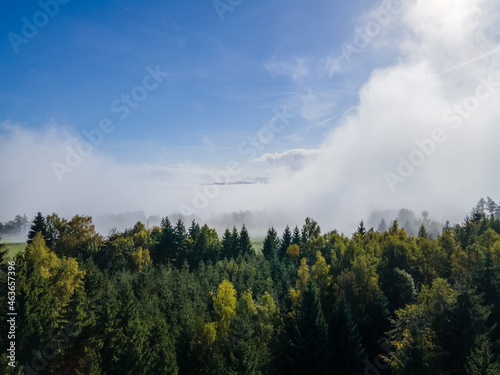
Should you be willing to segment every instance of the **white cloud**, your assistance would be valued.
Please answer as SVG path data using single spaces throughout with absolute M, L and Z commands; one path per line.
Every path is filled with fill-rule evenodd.
M 253 161 L 262 162 L 266 162 L 272 164 L 288 167 L 287 168 L 292 171 L 297 171 L 301 169 L 307 161 L 310 161 L 320 154 L 320 150 L 314 149 L 293 149 L 282 153 L 266 153 L 255 159 Z
M 359 108 L 344 117 L 315 150 L 290 150 L 283 153 L 265 154 L 256 160 L 291 166 L 292 172 L 272 169 L 267 184 L 227 185 L 210 203 L 205 213 L 247 210 L 280 209 L 286 212 L 290 224 L 300 223 L 307 215 L 317 218 L 325 229 L 338 228 L 351 232 L 359 220 L 368 218 L 371 210 L 408 208 L 420 212 L 426 208 L 439 219 L 465 213 L 481 197 L 489 195 L 498 200 L 500 153 L 498 146 L 500 109 L 500 87 L 495 87 L 489 98 L 477 100 L 477 110 L 464 112 L 461 128 L 455 130 L 444 119 L 446 112 L 457 110 L 457 105 L 476 106 L 473 98 L 482 79 L 494 74 L 494 81 L 500 81 L 498 54 L 487 56 L 442 75 L 443 71 L 500 47 L 495 23 L 500 13 L 500 4 L 493 0 L 411 0 L 403 8 L 399 21 L 388 27 L 380 37 L 377 48 L 385 48 L 387 39 L 391 41 L 390 53 L 397 51 L 391 66 L 374 70 L 359 92 Z M 4 221 L 19 213 L 32 213 L 39 210 L 70 215 L 77 213 L 114 213 L 142 210 L 149 214 L 167 214 L 177 210 L 180 202 L 190 203 L 193 197 L 192 188 L 210 183 L 209 171 L 192 164 L 180 167 L 130 166 L 116 163 L 97 151 L 91 155 L 60 184 L 50 166 L 53 160 L 64 160 L 66 144 L 75 144 L 75 138 L 69 133 L 60 134 L 52 128 L 37 132 L 21 128 L 12 128 L 0 137 L 0 158 L 5 162 L 0 165 L 0 204 Z M 387 171 L 397 174 L 401 156 L 406 159 L 418 148 L 416 142 L 431 138 L 434 130 L 443 128 L 447 141 L 436 146 L 434 154 L 424 157 L 423 164 L 415 168 L 415 172 L 396 185 L 395 192 L 391 191 L 384 175 Z M 287 66 L 271 61 L 267 67 L 277 74 L 281 69 L 297 81 L 307 76 L 315 62 L 300 62 Z M 324 82 L 311 81 L 308 94 L 308 108 L 323 108 L 321 97 L 326 92 Z M 238 179 L 245 180 L 244 170 Z
M 56 212 L 66 216 L 71 216 L 77 213 L 95 215 L 133 211 L 144 211 L 149 214 L 166 214 L 178 210 L 178 201 L 190 199 L 192 187 L 211 181 L 208 170 L 191 163 L 167 166 L 137 165 L 128 165 L 117 163 L 97 149 L 83 158 L 81 164 L 64 174 L 61 183 L 51 165 L 55 162 L 65 164 L 69 146 L 76 150 L 80 139 L 66 130 L 50 127 L 38 131 L 6 123 L 0 136 L 0 160 L 4 161 L 0 166 L 0 204 L 2 208 L 0 221 L 10 220 L 17 214 L 34 215 L 38 210 L 47 213 Z
M 500 97 L 500 87 L 486 100 L 481 100 L 476 111 L 467 114 L 460 129 L 454 130 L 443 119 L 444 113 L 474 94 L 481 78 L 499 72 L 500 64 L 492 71 L 492 57 L 480 60 L 444 75 L 438 75 L 442 70 L 473 58 L 498 46 L 496 40 L 487 38 L 491 33 L 490 14 L 480 11 L 478 6 L 492 6 L 493 1 L 441 1 L 439 6 L 432 0 L 410 1 L 403 11 L 404 28 L 393 31 L 400 35 L 398 62 L 388 68 L 375 70 L 360 92 L 359 107 L 356 113 L 345 117 L 326 139 L 317 158 L 291 177 L 283 179 L 280 175 L 269 182 L 276 187 L 268 200 L 284 207 L 293 195 L 295 206 L 314 207 L 315 215 L 336 226 L 352 228 L 356 221 L 368 217 L 369 210 L 374 209 L 410 207 L 419 210 L 427 208 L 436 214 L 463 213 L 481 197 L 498 192 L 500 177 L 496 171 L 500 161 L 500 151 L 495 145 L 500 136 L 500 129 L 494 120 L 500 116 L 500 108 L 497 104 Z M 406 158 L 417 148 L 415 141 L 430 138 L 435 128 L 443 128 L 449 140 L 437 146 L 434 154 L 425 158 L 424 164 L 416 168 L 415 173 L 398 185 L 394 194 L 388 187 L 383 174 L 388 171 L 397 173 L 400 155 Z M 453 20 L 443 24 L 449 15 Z
M 406 3 L 401 15 L 401 23 L 394 29 L 389 28 L 384 38 L 398 41 L 396 46 L 398 53 L 392 66 L 375 70 L 360 91 L 358 110 L 344 117 L 325 139 L 316 158 L 305 163 L 302 169 L 292 174 L 274 173 L 263 191 L 254 192 L 253 208 L 285 207 L 296 210 L 295 221 L 308 215 L 318 218 L 328 228 L 336 227 L 352 231 L 358 221 L 369 216 L 371 210 L 409 208 L 419 212 L 426 208 L 439 219 L 459 220 L 480 197 L 488 195 L 497 200 L 500 177 L 497 171 L 500 160 L 500 152 L 497 146 L 500 132 L 496 119 L 500 118 L 500 87 L 493 87 L 494 92 L 488 99 L 478 101 L 477 109 L 465 112 L 462 126 L 456 130 L 443 118 L 448 111 L 460 110 L 456 105 L 474 106 L 477 87 L 492 74 L 494 82 L 500 82 L 500 63 L 497 55 L 490 55 L 443 75 L 443 71 L 499 47 L 492 20 L 499 14 L 500 6 L 493 1 L 461 1 L 443 0 L 438 7 L 433 0 L 417 0 Z M 418 148 L 416 142 L 431 138 L 435 129 L 443 129 L 447 141 L 436 145 L 434 154 L 425 157 L 422 165 L 415 167 L 415 172 L 396 185 L 395 192 L 391 191 L 385 177 L 385 172 L 398 173 L 401 157 L 407 159 Z M 445 22 L 449 15 L 454 20 Z

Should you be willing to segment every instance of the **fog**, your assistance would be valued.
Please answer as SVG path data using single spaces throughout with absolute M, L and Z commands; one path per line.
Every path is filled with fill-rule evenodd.
M 493 0 L 416 0 L 405 2 L 400 14 L 394 18 L 361 54 L 352 55 L 350 59 L 368 59 L 381 54 L 394 54 L 393 63 L 374 70 L 359 91 L 357 108 L 338 119 L 314 150 L 301 149 L 259 155 L 252 163 L 263 179 L 249 183 L 222 185 L 202 210 L 196 208 L 195 216 L 218 224 L 215 216 L 249 210 L 256 213 L 247 224 L 258 229 L 274 224 L 281 231 L 284 225 L 301 225 L 307 216 L 317 219 L 324 231 L 336 229 L 352 234 L 361 219 L 368 220 L 374 211 L 411 209 L 418 217 L 423 210 L 429 210 L 432 220 L 458 222 L 482 196 L 499 200 L 500 130 L 498 123 L 500 116 L 500 34 L 497 28 L 500 4 Z M 43 130 L 34 130 L 26 124 L 16 124 L 4 119 L 0 140 L 0 221 L 10 220 L 17 214 L 26 214 L 31 218 L 39 211 L 48 214 L 55 212 L 68 218 L 76 214 L 92 215 L 101 231 L 113 226 L 129 226 L 136 219 L 157 224 L 160 218 L 181 211 L 183 205 L 193 207 L 193 188 L 201 191 L 212 182 L 209 172 L 223 169 L 220 165 L 209 169 L 190 161 L 179 165 L 133 165 L 118 161 L 97 148 L 88 155 L 60 181 L 54 171 L 53 162 L 67 158 L 67 146 L 78 148 L 78 135 L 66 124 L 48 123 Z M 324 79 L 342 72 L 342 59 L 334 53 L 313 66 L 301 65 L 301 77 L 324 75 Z M 244 169 L 238 180 L 248 178 Z M 324 107 L 325 103 L 317 102 L 318 107 Z

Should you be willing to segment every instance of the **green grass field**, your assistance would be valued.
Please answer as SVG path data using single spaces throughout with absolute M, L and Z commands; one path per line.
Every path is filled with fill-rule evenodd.
M 263 246 L 264 239 L 262 238 L 263 239 L 258 239 L 254 240 L 251 242 L 254 249 L 256 253 L 257 254 L 261 254 L 261 253 Z
M 9 250 L 8 252 L 8 256 L 9 258 L 13 258 L 17 253 L 25 249 L 26 245 L 26 243 L 7 243 L 5 244 Z

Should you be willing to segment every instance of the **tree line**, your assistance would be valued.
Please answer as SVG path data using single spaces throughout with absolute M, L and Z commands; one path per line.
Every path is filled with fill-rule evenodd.
M 149 229 L 141 222 L 123 232 L 111 231 L 106 237 L 96 233 L 91 217 L 77 215 L 68 220 L 54 214 L 45 216 L 40 213 L 32 221 L 25 250 L 16 255 L 17 291 L 16 369 L 10 368 L 4 349 L 0 361 L 5 374 L 402 374 L 500 374 L 500 222 L 495 213 L 480 202 L 461 224 L 446 224 L 437 238 L 431 238 L 424 224 L 415 236 L 409 235 L 396 220 L 384 230 L 367 229 L 363 221 L 350 237 L 335 231 L 323 232 L 315 220 L 307 218 L 302 226 L 286 227 L 280 235 L 275 228 L 268 229 L 261 251 L 256 252 L 245 225 L 226 229 L 221 237 L 213 228 L 193 221 L 187 226 L 180 220 L 174 223 L 164 217 L 160 226 Z M 1 348 L 7 348 L 7 322 L 1 320 Z M 6 270 L 7 253 L 0 248 L 1 269 Z M 0 304 L 7 307 L 7 295 L 6 291 L 0 295 Z M 6 275 L 3 271 L 1 284 L 6 286 Z

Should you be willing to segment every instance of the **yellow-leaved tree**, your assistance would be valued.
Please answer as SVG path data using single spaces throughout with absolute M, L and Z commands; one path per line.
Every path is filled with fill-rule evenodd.
M 217 315 L 216 328 L 218 338 L 222 338 L 228 333 L 231 322 L 236 316 L 236 310 L 237 304 L 236 291 L 232 283 L 227 280 L 223 280 L 221 284 L 219 285 L 217 294 L 213 298 L 213 304 Z
M 307 284 L 310 278 L 310 273 L 306 258 L 302 258 L 300 266 L 298 272 L 298 279 L 296 282 L 296 287 L 290 290 L 290 297 L 294 306 L 298 307 L 300 304 L 301 293 L 304 291 Z
M 332 277 L 330 274 L 330 270 L 331 266 L 327 264 L 325 259 L 320 251 L 317 251 L 316 256 L 316 260 L 315 264 L 311 268 L 311 279 L 313 280 L 320 290 L 320 292 L 324 292 L 328 291 L 332 283 Z
M 297 244 L 293 244 L 287 247 L 286 254 L 295 262 L 299 258 L 300 254 L 300 248 Z
M 56 311 L 61 310 L 68 303 L 76 288 L 83 284 L 84 271 L 79 270 L 78 262 L 73 258 L 60 258 L 46 246 L 45 240 L 41 234 L 37 233 L 33 239 L 31 244 L 27 245 L 26 255 L 32 257 L 35 261 L 35 267 L 40 267 L 40 272 L 43 278 L 48 279 L 48 283 L 51 293 L 54 298 Z
M 138 249 L 131 254 L 135 269 L 139 271 L 140 272 L 147 265 L 151 263 L 151 261 L 150 254 L 148 249 L 144 249 L 140 246 Z

